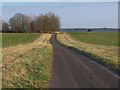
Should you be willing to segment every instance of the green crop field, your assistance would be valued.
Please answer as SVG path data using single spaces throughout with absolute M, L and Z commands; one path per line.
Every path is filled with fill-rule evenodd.
M 118 32 L 68 32 L 68 34 L 76 39 L 86 43 L 94 44 L 103 45 L 118 46 Z
M 2 34 L 2 47 L 5 48 L 3 47 L 8 47 L 14 45 L 25 44 L 33 41 L 39 37 L 41 35 L 39 34 L 33 34 L 21 33 L 23 34 L 15 33 L 4 33 L 6 34 Z
M 68 34 L 71 34 L 69 35 L 68 35 L 65 33 L 61 33 L 57 35 L 57 41 L 58 39 L 60 43 L 77 51 L 84 54 L 85 55 L 95 60 L 96 61 L 100 62 L 106 66 L 116 71 L 119 70 L 120 70 L 118 61 L 118 50 L 119 48 L 117 44 L 118 42 L 118 33 L 116 32 L 68 32 Z M 113 45 L 110 43 L 111 41 L 112 40 L 116 43 L 112 44 L 114 45 L 115 46 L 110 46 Z M 76 41 L 74 40 L 78 40 L 81 42 Z M 100 45 L 101 43 L 99 42 L 102 42 L 102 45 Z M 70 35 L 72 36 L 71 38 Z M 88 44 L 91 43 L 93 44 Z M 86 43 L 83 43 L 84 42 Z

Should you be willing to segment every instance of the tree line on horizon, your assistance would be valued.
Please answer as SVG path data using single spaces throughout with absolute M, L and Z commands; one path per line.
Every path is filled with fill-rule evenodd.
M 10 18 L 9 22 L 2 21 L 2 33 L 12 32 L 17 33 L 41 33 L 52 32 L 59 31 L 60 29 L 60 21 L 58 16 L 53 13 L 50 12 L 46 14 L 43 14 L 36 16 L 33 17 L 29 16 L 26 15 L 21 13 L 17 13 L 11 18 Z

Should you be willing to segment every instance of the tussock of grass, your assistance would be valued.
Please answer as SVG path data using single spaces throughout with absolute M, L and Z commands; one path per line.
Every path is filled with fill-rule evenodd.
M 61 44 L 62 42 L 62 44 L 72 48 L 92 58 L 98 61 L 98 62 L 102 62 L 103 63 L 109 67 L 115 70 L 119 70 L 118 69 L 120 70 L 120 68 L 118 66 L 120 63 L 118 63 L 118 47 L 106 45 L 99 45 L 84 43 L 73 38 L 67 34 L 65 33 L 61 34 L 59 34 L 57 35 L 57 39 L 58 39 Z
M 22 87 L 27 88 L 36 88 L 43 87 L 41 88 L 49 87 L 48 84 L 51 77 L 50 72 L 51 72 L 52 56 L 51 58 L 52 54 L 52 49 L 51 45 L 45 45 L 42 47 L 34 48 L 27 53 L 23 56 L 19 58 L 17 58 L 14 62 L 8 63 L 10 64 L 6 66 L 8 67 L 3 68 L 3 78 L 2 82 L 3 84 L 3 88 L 24 88 Z

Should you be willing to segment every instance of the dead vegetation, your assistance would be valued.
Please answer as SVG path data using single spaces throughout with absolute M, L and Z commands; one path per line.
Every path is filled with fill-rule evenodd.
M 5 66 L 11 62 L 14 62 L 14 60 L 17 60 L 15 59 L 24 55 L 29 51 L 34 48 L 39 47 L 37 46 L 42 46 L 50 43 L 48 42 L 50 37 L 51 37 L 51 34 L 42 34 L 38 39 L 31 43 L 23 45 L 13 46 L 7 48 L 3 48 L 2 51 L 3 55 L 2 53 L 3 64 L 2 62 L 3 66 L 3 67 L 7 67 Z
M 43 87 L 41 88 L 49 87 L 49 81 L 51 77 L 51 73 L 52 57 L 52 47 L 49 41 L 49 38 L 50 40 L 52 34 L 42 34 L 38 39 L 31 43 L 23 45 L 16 46 L 12 46 L 7 48 L 3 48 L 3 61 L 2 78 L 2 82 L 3 88 L 38 88 Z
M 97 59 L 101 59 L 102 61 L 103 62 L 111 67 L 115 69 L 118 69 L 118 48 L 120 48 L 115 46 L 101 45 L 97 45 L 85 43 L 79 41 L 75 39 L 69 35 L 65 33 L 61 34 L 58 34 L 57 36 L 57 40 L 58 38 L 59 42 L 67 46 L 75 48 L 85 53 L 90 55 L 90 56 L 95 58 Z

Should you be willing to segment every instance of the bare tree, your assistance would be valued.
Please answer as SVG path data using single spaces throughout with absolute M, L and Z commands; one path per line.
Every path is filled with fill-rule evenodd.
M 60 23 L 58 16 L 53 14 L 54 13 L 46 13 L 48 14 L 38 16 L 36 19 L 36 26 L 38 31 L 41 32 L 52 32 L 59 31 Z
M 31 30 L 31 18 L 28 16 L 24 14 L 18 13 L 14 15 L 13 18 L 11 18 L 9 22 L 13 30 L 17 32 L 30 32 Z
M 31 28 L 32 32 L 40 32 L 40 29 L 39 18 L 38 16 L 34 16 L 31 23 Z
M 22 23 L 23 21 L 24 26 L 25 27 L 23 27 L 25 32 L 30 33 L 31 31 L 31 24 L 32 20 L 31 22 L 31 17 L 30 17 L 26 15 L 24 15 L 23 18 Z
M 49 18 L 49 30 L 53 32 L 61 30 L 60 29 L 60 24 L 59 17 L 58 16 L 53 14 L 54 13 L 49 13 L 47 14 Z
M 2 32 L 2 17 L 0 15 L 0 32 Z
M 4 33 L 8 31 L 9 27 L 7 22 L 2 22 L 2 32 L 4 32 Z
M 48 13 L 43 15 L 35 16 L 32 18 L 31 17 L 24 14 L 18 13 L 14 15 L 13 18 L 12 17 L 9 21 L 10 25 L 12 28 L 16 33 L 21 32 L 28 32 L 26 33 L 34 32 L 38 32 L 36 33 L 43 32 L 52 32 L 59 31 L 60 25 L 59 17 L 56 15 L 52 13 Z

